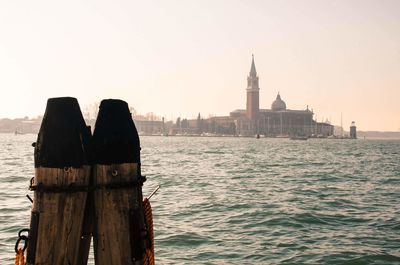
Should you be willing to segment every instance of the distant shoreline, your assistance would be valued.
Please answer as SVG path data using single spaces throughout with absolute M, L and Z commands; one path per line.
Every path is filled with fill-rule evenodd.
M 366 140 L 400 140 L 400 132 L 358 132 L 358 136 L 356 140 L 364 140 L 364 135 Z M 205 138 L 209 137 L 216 138 L 255 138 L 255 136 L 245 136 L 223 135 L 171 135 L 149 134 L 139 134 L 139 136 L 154 137 L 194 137 Z M 15 135 L 15 132 L 5 131 L 0 131 L 0 134 L 11 134 L 16 136 L 25 135 L 37 135 L 37 133 L 33 132 L 19 133 Z M 317 139 L 332 140 L 355 140 L 346 138 L 345 139 L 335 138 L 309 138 L 309 140 Z M 260 139 L 290 139 L 287 137 L 260 137 Z
M 221 136 L 223 135 L 171 135 L 149 134 L 139 134 L 139 136 L 152 137 L 189 137 L 210 138 L 257 138 L 254 136 L 239 136 L 227 135 Z M 365 137 L 365 140 L 400 140 L 400 136 L 396 137 Z M 324 140 L 364 140 L 364 137 L 358 137 L 357 139 L 343 138 L 317 138 L 311 137 L 313 138 L 309 138 L 309 140 L 319 139 Z M 288 137 L 260 137 L 260 139 L 291 139 Z

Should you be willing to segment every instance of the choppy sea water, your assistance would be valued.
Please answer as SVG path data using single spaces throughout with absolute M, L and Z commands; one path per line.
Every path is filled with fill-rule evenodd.
M 144 195 L 149 194 L 158 184 L 162 187 L 151 200 L 154 218 L 156 259 L 156 264 L 400 264 L 400 141 L 378 140 L 324 140 L 292 141 L 284 139 L 151 137 L 141 137 L 142 155 L 142 172 L 149 178 L 144 187 Z M 36 135 L 22 135 L 0 134 L 0 264 L 13 264 L 14 246 L 18 231 L 29 226 L 31 204 L 24 195 L 33 194 L 26 189 L 33 174 L 33 149 L 30 144 L 36 140 Z

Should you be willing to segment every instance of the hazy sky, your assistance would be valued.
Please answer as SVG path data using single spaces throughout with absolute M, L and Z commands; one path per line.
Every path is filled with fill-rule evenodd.
M 35 1 L 1 0 L 0 5 L 0 118 L 43 115 L 48 97 L 69 96 L 77 97 L 82 108 L 105 98 L 122 98 L 140 113 L 153 112 L 168 119 L 179 117 L 196 117 L 199 111 L 202 115 L 228 115 L 231 110 L 245 107 L 247 78 L 253 52 L 260 81 L 260 108 L 269 108 L 279 91 L 289 109 L 305 109 L 307 104 L 313 109 L 319 120 L 328 118 L 335 124 L 340 124 L 340 116 L 343 112 L 343 126 L 348 127 L 353 119 L 360 130 L 400 130 L 400 0 L 317 1 L 232 1 L 205 0 L 155 1 Z

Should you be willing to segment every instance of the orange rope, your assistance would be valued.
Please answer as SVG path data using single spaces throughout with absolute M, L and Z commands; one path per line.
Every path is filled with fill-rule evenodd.
M 24 251 L 20 248 L 18 251 L 18 253 L 16 255 L 15 261 L 15 265 L 25 265 L 24 258 Z
M 154 265 L 155 263 L 154 250 L 154 237 L 153 224 L 152 209 L 150 203 L 150 202 L 146 197 L 143 202 L 143 207 L 145 216 L 145 220 L 150 241 L 150 245 L 146 250 L 145 254 L 144 255 L 144 265 Z

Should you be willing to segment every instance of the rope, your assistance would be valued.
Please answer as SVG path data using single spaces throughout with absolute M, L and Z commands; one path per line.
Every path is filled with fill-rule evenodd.
M 15 261 L 15 265 L 25 265 L 24 257 L 24 253 L 23 249 L 20 248 L 16 254 Z
M 154 248 L 154 240 L 153 221 L 152 210 L 149 199 L 145 198 L 143 202 L 143 206 L 145 217 L 146 226 L 147 228 L 148 238 L 150 242 L 149 246 L 146 249 L 146 251 L 144 255 L 144 265 L 155 265 Z

